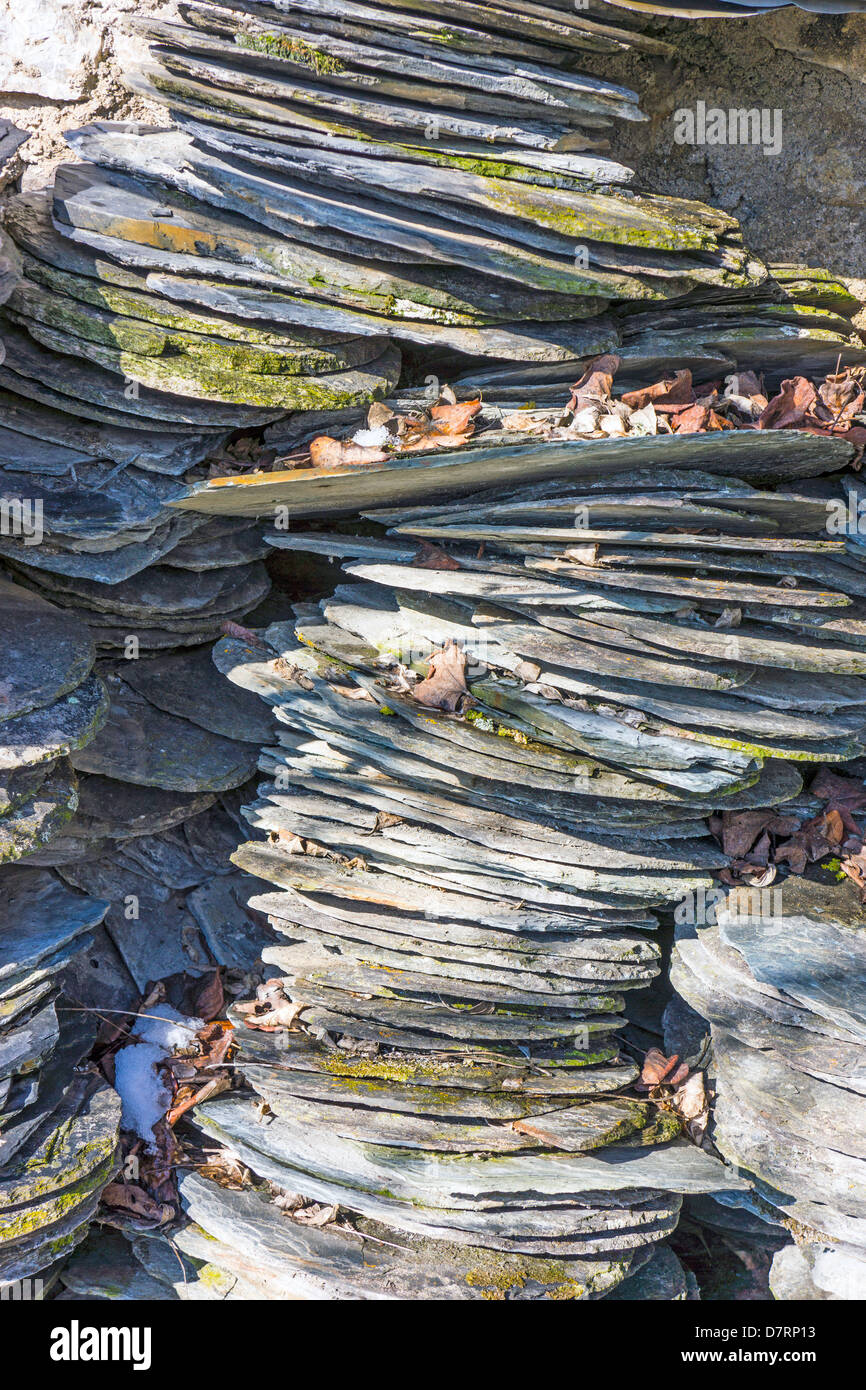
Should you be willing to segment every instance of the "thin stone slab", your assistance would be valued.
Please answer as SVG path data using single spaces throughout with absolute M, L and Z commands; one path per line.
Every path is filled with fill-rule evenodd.
M 783 1059 L 771 1047 L 759 1050 L 746 1046 L 722 1029 L 715 1029 L 713 1036 L 714 1053 L 719 1071 L 725 1077 L 725 1085 L 743 1102 L 755 1110 L 769 1127 L 861 1160 L 866 1158 L 866 1130 L 862 1098 L 840 1086 L 830 1085 L 787 1067 Z
M 199 726 L 224 737 L 260 745 L 268 741 L 272 733 L 272 721 L 265 707 L 250 694 L 220 680 L 206 647 L 180 656 L 174 654 L 124 666 L 124 678 L 128 684 L 157 707 L 171 714 L 187 718 Z
M 59 1252 L 55 1244 L 74 1231 L 80 1231 L 94 1210 L 103 1189 L 116 1169 L 116 1151 L 120 1118 L 120 1101 L 114 1091 L 99 1079 L 84 1077 L 74 1080 L 58 1113 L 50 1118 L 42 1129 L 36 1131 L 19 1156 L 28 1177 L 0 1175 L 0 1189 L 4 1189 L 3 1216 L 0 1226 L 0 1276 L 5 1280 L 24 1277 L 46 1267 Z
M 138 1262 L 127 1239 L 118 1232 L 100 1227 L 90 1234 L 63 1269 L 62 1282 L 65 1289 L 80 1298 L 90 1301 L 176 1301 L 179 1296 L 177 1292 L 146 1272 Z M 175 1256 L 174 1263 L 178 1280 L 183 1281 L 185 1263 Z
M 186 905 L 195 920 L 214 959 L 218 964 L 250 974 L 260 973 L 263 950 L 274 941 L 274 935 L 248 903 L 250 886 L 247 876 L 239 873 L 231 873 L 204 882 L 187 896 Z
M 482 1208 L 487 1199 L 499 1205 L 508 1195 L 541 1198 L 550 1197 L 563 1202 L 594 1193 L 614 1194 L 657 1189 L 672 1193 L 728 1191 L 746 1187 L 717 1161 L 688 1143 L 676 1143 L 658 1151 L 611 1147 L 575 1161 L 561 1154 L 552 1161 L 524 1154 L 518 1160 L 492 1159 L 482 1164 L 458 1158 L 442 1163 L 432 1158 L 392 1153 L 389 1149 L 333 1143 L 329 1154 L 322 1151 L 319 1129 L 304 1138 L 297 1127 L 283 1119 L 260 1127 L 258 1135 L 249 1123 L 249 1103 L 240 1095 L 217 1098 L 197 1109 L 197 1121 L 211 1134 L 221 1133 L 242 1141 L 244 1145 L 296 1168 L 310 1164 L 344 1182 L 350 1174 L 360 1193 L 368 1186 L 388 1186 L 395 1195 L 411 1201 L 418 1184 L 424 1184 L 424 1206 L 473 1210 Z
M 50 705 L 85 681 L 93 662 L 94 650 L 91 638 L 85 627 L 38 596 L 0 577 L 0 644 L 4 653 L 4 673 L 0 683 L 0 723 Z
M 0 1171 L 11 1172 L 15 1157 L 33 1134 L 43 1127 L 62 1102 L 74 1070 L 92 1047 L 94 1032 L 92 1021 L 79 1013 L 61 1013 L 59 1042 L 39 1072 L 36 1094 L 26 1108 L 16 1115 L 7 1115 L 5 1111 L 0 1112 Z
M 624 440 L 549 442 L 536 446 L 518 438 L 497 448 L 478 444 L 452 453 L 443 449 L 435 455 L 412 454 L 381 464 L 323 470 L 299 469 L 252 474 L 197 483 L 174 505 L 204 512 L 251 516 L 273 514 L 274 506 L 288 505 L 294 517 L 329 517 L 400 503 L 410 505 L 447 496 L 460 497 L 486 486 L 505 486 L 510 480 L 520 481 L 530 470 L 539 482 L 556 477 L 569 480 L 656 466 L 718 469 L 722 474 L 764 480 L 784 475 L 788 479 L 844 466 L 850 459 L 850 446 L 839 440 L 822 439 L 794 432 L 728 432 L 718 440 L 710 436 L 664 436 Z
M 128 580 L 109 586 L 69 576 L 53 576 L 48 586 L 54 600 L 65 606 L 90 608 L 155 625 L 161 617 L 174 618 L 210 616 L 252 607 L 267 591 L 269 583 L 263 566 L 255 563 L 241 570 L 234 566 L 204 571 L 191 580 L 189 575 L 176 569 L 155 565 Z
M 768 1125 L 755 1110 L 723 1086 L 717 1098 L 714 1119 L 714 1142 L 727 1161 L 760 1179 L 759 1194 L 793 1218 L 835 1239 L 862 1242 L 863 1223 L 866 1216 L 866 1166 L 860 1161 L 823 1146 L 819 1134 L 810 1142 Z M 855 1219 L 858 1225 L 846 1225 Z
M 114 675 L 107 681 L 111 702 L 111 710 L 105 726 L 88 746 L 74 755 L 73 764 L 79 770 L 167 790 L 195 792 L 225 789 L 239 785 L 249 778 L 255 766 L 255 759 L 246 745 L 206 731 L 188 720 L 164 713 Z
M 199 792 L 168 791 L 161 788 L 138 785 L 98 775 L 83 774 L 79 779 L 79 805 L 73 832 L 81 826 L 85 836 L 99 839 L 106 838 L 121 841 L 139 836 L 153 835 L 181 824 L 213 804 L 217 794 L 211 791 Z
M 30 800 L 53 767 L 51 761 L 20 767 L 12 771 L 0 771 L 0 816 L 5 815 Z
M 51 761 L 68 754 L 89 742 L 104 724 L 108 713 L 108 697 L 104 686 L 98 678 L 91 677 L 72 692 L 50 705 L 5 721 L 2 726 L 2 743 L 0 747 L 0 773 Z
M 183 1249 L 200 1258 L 213 1258 L 221 1266 L 254 1279 L 265 1270 L 282 1298 L 310 1300 L 356 1299 L 375 1301 L 415 1297 L 438 1300 L 471 1299 L 505 1295 L 519 1299 L 541 1298 L 554 1292 L 558 1297 L 597 1297 L 622 1279 L 633 1258 L 627 1253 L 597 1262 L 567 1261 L 553 1270 L 549 1262 L 518 1258 L 414 1240 L 410 1236 L 369 1226 L 369 1240 L 362 1229 L 355 1234 L 275 1218 L 273 1206 L 250 1192 L 226 1190 L 193 1173 L 182 1178 L 181 1196 L 190 1218 L 195 1224 L 178 1238 Z
M 800 1023 L 778 1021 L 784 1005 L 774 1008 L 768 999 L 742 985 L 737 989 L 737 980 L 713 971 L 713 964 L 701 953 L 696 953 L 694 942 L 679 941 L 671 960 L 670 979 L 681 1005 L 686 998 L 702 1018 L 698 1030 L 702 1039 L 708 1031 L 705 1018 L 753 1048 L 772 1047 L 786 1065 L 822 1081 L 841 1086 L 858 1095 L 866 1095 L 866 1047 L 851 1038 L 829 1037 L 817 1031 L 818 1017 L 796 1008 L 788 1009 L 788 1016 Z
M 0 982 L 17 972 L 25 965 L 35 967 L 38 963 L 101 922 L 107 910 L 107 903 L 69 890 L 53 875 L 45 871 L 16 866 L 0 869 L 2 906 L 0 910 Z
M 0 1034 L 0 1075 L 4 1078 L 34 1073 L 43 1065 L 53 1051 L 58 1039 L 59 1028 L 54 999 L 41 1003 L 27 1018 L 14 1020 L 12 1024 Z
M 0 373 L 0 384 L 48 405 L 85 418 L 150 432 L 160 421 L 165 429 L 186 425 L 194 432 L 269 423 L 283 413 L 280 409 L 221 404 L 186 399 L 166 391 L 140 386 L 128 391 L 119 388 L 116 372 L 94 362 L 83 362 L 77 354 L 53 350 L 36 342 L 33 337 L 15 326 L 7 317 L 1 317 L 0 328 L 7 350 L 7 362 Z
M 217 545 L 209 537 L 207 530 L 208 522 L 188 539 L 175 546 L 164 558 L 163 564 L 189 571 L 197 572 L 219 567 L 246 565 L 263 558 L 269 553 L 267 543 L 258 526 L 246 524 L 239 520 L 231 533 L 219 535 Z
M 858 911 L 852 923 L 850 915 L 852 905 L 844 900 L 844 895 L 805 891 L 798 894 L 795 880 L 788 880 L 795 885 L 790 897 L 786 893 L 781 916 L 731 921 L 720 918 L 722 938 L 742 954 L 757 979 L 768 983 L 820 1015 L 848 1028 L 856 1036 L 866 1041 L 866 1017 L 862 1004 L 866 979 L 866 939 L 852 927 L 863 921 Z
M 23 803 L 0 819 L 0 864 L 20 859 L 34 851 L 41 850 L 69 823 L 78 806 L 77 780 L 69 762 L 60 759 L 30 800 Z
M 3 478 L 2 493 L 8 503 L 26 496 L 41 504 L 45 535 L 55 547 L 73 548 L 85 542 L 93 542 L 93 549 L 102 550 L 145 539 L 170 518 L 165 505 L 181 494 L 183 489 L 178 483 L 156 474 L 141 473 L 131 468 L 113 469 L 89 459 L 75 460 L 75 468 L 62 483 L 18 472 Z M 38 566 L 37 547 L 22 547 L 20 557 Z
M 87 549 L 84 542 L 74 541 L 75 549 L 69 549 L 46 540 L 39 546 L 25 547 L 21 540 L 0 536 L 0 553 L 8 559 L 13 568 L 22 569 L 25 574 L 33 572 L 76 576 L 107 584 L 121 582 L 170 554 L 173 548 L 196 530 L 196 518 L 190 526 L 191 513 L 176 513 L 157 523 L 147 536 L 131 531 L 118 532 L 108 542 L 121 540 L 108 549 Z
M 699 1296 L 694 1278 L 669 1247 L 660 1247 L 654 1251 L 649 1263 L 632 1276 L 628 1277 L 607 1296 L 612 1301 L 679 1301 L 696 1300 Z

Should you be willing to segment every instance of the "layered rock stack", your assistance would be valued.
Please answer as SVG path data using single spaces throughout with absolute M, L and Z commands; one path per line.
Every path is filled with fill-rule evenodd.
M 20 862 L 51 842 L 75 814 L 79 791 L 68 756 L 92 739 L 106 719 L 108 703 L 104 684 L 92 674 L 94 644 L 86 627 L 35 595 L 4 580 L 0 581 L 0 637 L 4 654 L 0 716 L 0 998 L 0 1286 L 38 1276 L 45 1286 L 62 1258 L 84 1237 L 102 1190 L 115 1171 L 120 1109 L 118 1097 L 99 1077 L 81 1068 L 92 1045 L 95 1030 L 85 1016 L 72 1012 L 61 988 L 73 958 L 90 949 L 109 903 L 72 891 L 53 873 Z
M 599 1296 L 637 1270 L 652 1244 L 674 1226 L 680 1193 L 736 1187 L 700 1150 L 671 1139 L 676 1126 L 628 1090 L 636 1069 L 616 1041 L 633 992 L 656 974 L 655 911 L 706 895 L 729 860 L 708 833 L 707 814 L 803 803 L 798 763 L 850 759 L 863 751 L 866 653 L 857 615 L 861 582 L 855 544 L 827 535 L 828 508 L 843 490 L 819 476 L 851 456 L 845 441 L 733 431 L 721 439 L 661 440 L 522 445 L 482 426 L 468 447 L 335 476 L 318 501 L 330 514 L 374 496 L 402 502 L 364 515 L 389 527 L 387 537 L 323 531 L 272 538 L 278 546 L 332 555 L 347 572 L 331 599 L 259 634 L 260 645 L 225 639 L 214 658 L 235 683 L 260 693 L 277 713 L 276 737 L 259 764 L 270 777 L 245 815 L 267 838 L 242 846 L 235 862 L 278 888 L 252 900 L 286 941 L 263 957 L 284 974 L 235 1016 L 241 1071 L 256 1095 L 234 1094 L 200 1106 L 195 1122 L 262 1180 L 344 1213 L 324 1234 L 305 1225 L 269 1237 L 267 1277 L 301 1296 L 358 1297 L 357 1270 L 387 1241 L 382 1287 L 429 1296 Z M 221 1244 L 213 1258 L 224 1271 L 248 1279 L 254 1238 L 285 1222 L 250 1194 L 227 1193 L 197 1177 L 184 1187 L 193 1221 Z M 293 515 L 316 509 L 309 476 L 299 472 Z M 437 507 L 421 497 L 450 488 L 472 496 Z
M 176 1257 L 157 1238 L 94 1245 L 66 1277 L 70 1296 L 99 1296 L 109 1259 L 139 1297 L 462 1298 L 693 1297 L 695 1288 L 666 1246 L 688 1193 L 775 1210 L 843 1249 L 778 1261 L 778 1288 L 859 1279 L 859 1131 L 841 1102 L 857 1087 L 861 1020 L 823 968 L 840 944 L 859 970 L 859 935 L 814 908 L 790 909 L 819 983 L 798 987 L 774 922 L 679 942 L 675 982 L 716 1027 L 720 1102 L 715 1141 L 740 1175 L 682 1136 L 678 1117 L 634 1089 L 640 1067 L 619 1040 L 631 999 L 658 974 L 657 913 L 708 893 L 730 860 L 708 832 L 708 815 L 807 805 L 797 765 L 847 761 L 864 752 L 866 647 L 862 542 L 827 532 L 828 514 L 861 486 L 832 476 L 857 460 L 844 437 L 747 428 L 676 437 L 627 424 L 570 434 L 505 418 L 515 404 L 561 402 L 589 358 L 616 348 L 626 387 L 684 368 L 702 380 L 756 368 L 772 388 L 795 371 L 817 375 L 863 359 L 849 291 L 820 270 L 758 262 L 725 212 L 630 190 L 631 173 L 604 153 L 614 121 L 642 119 L 633 92 L 574 71 L 581 53 L 665 46 L 565 6 L 449 0 L 431 17 L 417 0 L 193 3 L 177 25 L 144 21 L 152 62 L 129 83 L 170 106 L 172 128 L 96 123 L 68 136 L 82 163 L 60 168 L 50 191 L 11 199 L 0 238 L 0 501 L 17 525 L 1 529 L 5 620 L 30 622 L 42 663 L 26 648 L 0 704 L 0 834 L 12 907 L 0 954 L 0 1283 L 50 1271 L 80 1238 L 115 1165 L 117 1098 L 78 1064 L 94 1033 L 77 1021 L 103 1006 L 130 1011 L 158 978 L 227 966 L 237 992 L 263 960 L 282 973 L 232 1013 L 244 1086 L 197 1108 L 193 1122 L 241 1181 L 182 1178 L 184 1293 L 177 1295 Z M 397 386 L 404 363 L 415 382 L 447 368 L 462 402 L 477 389 L 486 401 L 471 441 L 370 460 L 279 460 L 326 422 L 353 422 Z M 279 506 L 293 520 L 364 514 L 364 527 L 270 535 L 275 546 L 332 557 L 346 572 L 333 598 L 217 644 L 218 684 L 208 645 L 267 595 L 260 518 Z M 809 1146 L 797 1127 L 802 1097 L 829 1119 L 825 1144 Z M 66 965 L 71 1021 L 57 1024 L 53 981 Z M 262 432 L 277 462 L 249 475 Z M 261 835 L 233 853 L 242 816 Z M 361 452 L 388 427 L 368 420 Z M 845 1075 L 829 1071 L 828 1049 L 843 1052 Z M 780 1035 L 766 1048 L 762 1009 Z M 249 874 L 270 884 L 251 898 Z

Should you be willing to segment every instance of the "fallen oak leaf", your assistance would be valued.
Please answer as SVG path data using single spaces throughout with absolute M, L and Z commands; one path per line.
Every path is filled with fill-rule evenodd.
M 223 988 L 221 970 L 217 968 L 199 978 L 193 991 L 190 1007 L 185 1011 L 191 1016 L 210 1022 L 225 1012 L 225 997 Z
M 327 1206 L 315 1205 L 309 1206 L 296 1210 L 293 1215 L 293 1219 L 306 1225 L 317 1228 L 326 1226 L 334 1222 L 339 1214 L 340 1208 L 337 1204 Z
M 260 650 L 273 653 L 274 649 L 254 631 L 230 620 L 224 620 L 220 626 L 221 632 L 226 636 Z
M 782 428 L 795 428 L 804 423 L 807 415 L 814 405 L 817 398 L 817 394 L 813 385 L 806 377 L 799 376 L 782 381 L 779 393 L 769 401 L 767 406 L 757 420 L 757 429 Z
M 861 901 L 866 903 L 866 848 L 862 847 L 857 851 L 846 855 L 840 859 L 840 869 L 847 877 L 851 878 L 860 889 Z
M 671 423 L 675 434 L 689 434 L 706 431 L 710 410 L 705 406 L 693 404 L 672 414 Z
M 790 836 L 800 828 L 800 818 L 793 816 L 783 816 L 770 811 L 734 811 L 722 813 L 720 820 L 713 816 L 711 823 L 711 832 L 719 839 L 725 852 L 736 859 L 744 859 L 765 830 L 776 836 Z
M 179 1094 L 174 1104 L 166 1113 L 166 1120 L 169 1126 L 173 1127 L 178 1119 L 191 1108 L 231 1088 L 231 1079 L 227 1076 L 212 1077 L 197 1089 L 186 1085 Z
M 606 402 L 610 397 L 614 377 L 621 364 L 621 358 L 615 354 L 603 354 L 591 361 L 581 377 L 574 383 L 569 407 L 573 412 L 599 401 Z
M 834 846 L 840 845 L 845 837 L 845 825 L 841 813 L 837 810 L 827 808 L 822 819 L 823 823 L 822 832 L 827 840 Z
M 127 1212 L 131 1216 L 141 1220 L 147 1220 L 161 1225 L 173 1219 L 175 1214 L 173 1208 L 167 1204 L 159 1203 L 144 1190 L 139 1184 L 131 1183 L 113 1182 L 105 1187 L 102 1194 L 102 1202 L 107 1206 Z
M 269 1031 L 292 1028 L 300 1014 L 308 1007 L 306 1003 L 298 1001 L 283 1000 L 268 1006 L 252 1000 L 247 1005 L 237 1005 L 237 1011 L 245 1015 L 244 1021 L 247 1027 Z M 263 1011 L 257 1014 L 252 1011 L 261 1007 Z
M 411 562 L 411 567 L 448 571 L 456 571 L 462 568 L 461 564 L 444 550 L 427 541 L 421 541 L 415 556 Z
M 640 1079 L 636 1088 L 640 1090 L 653 1090 L 662 1085 L 676 1086 L 688 1073 L 689 1069 L 686 1063 L 680 1063 L 677 1053 L 668 1059 L 659 1048 L 650 1048 L 645 1057 Z
M 648 387 L 625 393 L 621 398 L 622 402 L 633 410 L 641 410 L 650 403 L 656 410 L 677 409 L 693 403 L 695 398 L 692 382 L 692 372 L 687 369 L 676 370 L 673 377 L 665 378 Z
M 203 1050 L 203 1056 L 198 1064 L 199 1068 L 215 1068 L 219 1066 L 225 1061 L 234 1042 L 234 1028 L 230 1022 L 222 1020 L 212 1022 L 207 1028 L 199 1031 L 196 1036 Z
M 372 401 L 367 416 L 367 428 L 373 430 L 383 425 L 389 425 L 398 419 L 395 413 L 384 401 Z
M 505 415 L 502 420 L 502 429 L 506 432 L 527 432 L 549 436 L 560 413 L 547 410 L 535 410 L 523 408 L 519 408 Z
M 823 800 L 831 801 L 835 807 L 852 811 L 866 808 L 866 784 L 848 776 L 835 773 L 823 766 L 815 775 L 809 789 L 811 795 Z
M 683 1121 L 690 1138 L 700 1147 L 709 1122 L 709 1102 L 706 1091 L 704 1073 L 696 1070 L 676 1088 L 671 1101 L 673 1108 Z
M 449 404 L 437 404 L 431 408 L 430 413 L 438 432 L 449 435 L 461 435 L 474 433 L 474 425 L 471 423 L 481 410 L 482 402 L 480 397 L 465 402 Z
M 815 414 L 822 419 L 825 411 L 833 423 L 850 420 L 862 410 L 866 397 L 860 385 L 851 374 L 849 369 L 840 373 L 828 374 L 818 390 L 820 405 L 815 406 Z
M 465 678 L 466 658 L 462 649 L 453 639 L 449 639 L 441 651 L 433 653 L 429 659 L 428 676 L 414 687 L 412 695 L 420 704 L 450 712 L 456 711 L 469 694 Z
M 776 864 L 788 863 L 793 873 L 803 874 L 808 864 L 822 859 L 841 843 L 844 834 L 842 816 L 835 811 L 832 816 L 820 815 L 807 822 L 787 842 L 776 849 L 774 860 Z
M 467 442 L 474 432 L 473 420 L 482 408 L 481 397 L 467 402 L 434 406 L 422 416 L 408 416 L 401 419 L 398 434 L 397 450 L 403 452 L 439 447 L 459 448 Z

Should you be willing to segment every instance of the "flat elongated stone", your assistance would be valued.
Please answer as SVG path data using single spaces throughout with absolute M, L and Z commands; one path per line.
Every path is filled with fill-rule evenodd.
M 186 720 L 164 713 L 115 677 L 108 682 L 111 704 L 108 720 L 94 741 L 74 755 L 74 765 L 83 771 L 170 790 L 193 791 L 219 790 L 239 785 L 249 777 L 254 767 L 254 759 L 247 746 L 204 730 Z
M 0 682 L 0 722 L 46 707 L 75 688 L 86 678 L 93 661 L 93 645 L 86 628 L 59 611 L 43 599 L 4 579 L 0 579 L 0 638 L 4 654 L 4 672 Z
M 201 649 L 187 656 L 171 655 L 136 664 L 123 672 L 127 683 L 159 708 L 187 719 L 216 734 L 258 745 L 267 741 L 272 731 L 272 722 L 262 704 L 246 692 L 219 683 L 208 649 Z

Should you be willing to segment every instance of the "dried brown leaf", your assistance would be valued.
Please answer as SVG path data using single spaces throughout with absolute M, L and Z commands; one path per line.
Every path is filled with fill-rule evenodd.
M 804 423 L 817 398 L 817 394 L 813 385 L 806 377 L 799 376 L 782 381 L 779 393 L 771 399 L 757 422 L 757 429 L 780 428 L 795 428 Z
M 412 694 L 418 702 L 429 707 L 451 712 L 456 711 L 468 695 L 468 689 L 465 678 L 466 662 L 465 653 L 455 641 L 449 640 L 441 651 L 435 653 L 429 658 L 428 676 L 414 687 Z

